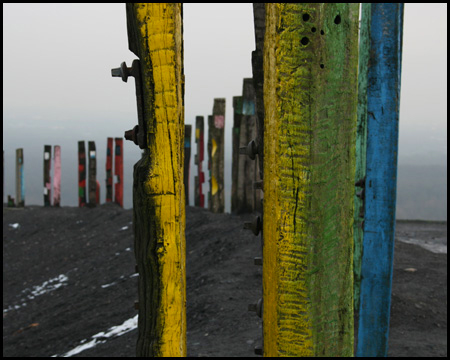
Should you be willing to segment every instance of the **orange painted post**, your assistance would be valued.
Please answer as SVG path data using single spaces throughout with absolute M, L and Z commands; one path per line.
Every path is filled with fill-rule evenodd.
M 53 189 L 53 206 L 58 207 L 60 206 L 61 198 L 61 148 L 59 145 L 55 145 L 54 148 L 54 166 Z
M 44 206 L 51 206 L 51 176 L 50 172 L 51 168 L 51 146 L 49 145 L 45 145 L 44 148 Z
M 115 156 L 114 173 L 116 177 L 115 190 L 115 201 L 119 206 L 123 207 L 123 138 L 115 138 Z
M 105 202 L 112 202 L 113 196 L 113 175 L 112 171 L 113 161 L 113 138 L 109 137 L 107 139 L 107 146 L 106 167 L 106 197 Z

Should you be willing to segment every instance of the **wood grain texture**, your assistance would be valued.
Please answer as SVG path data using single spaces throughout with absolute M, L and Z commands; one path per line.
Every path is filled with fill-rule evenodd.
M 398 143 L 402 50 L 403 22 L 403 4 L 387 3 L 372 3 L 371 7 L 370 42 L 370 54 L 368 72 L 367 105 L 367 137 L 364 238 L 361 271 L 361 287 L 357 352 L 358 356 L 387 356 L 391 297 L 394 248 Z
M 353 356 L 353 210 L 357 92 L 358 36 L 359 4 L 266 4 L 266 28 L 264 50 L 264 214 L 263 283 L 264 305 L 263 313 L 264 356 Z
M 144 118 L 147 134 L 147 146 L 140 161 L 134 165 L 133 206 L 135 241 L 135 253 L 139 274 L 139 308 L 137 356 L 186 356 L 186 317 L 185 236 L 185 206 L 183 176 L 184 130 L 184 110 L 183 106 L 184 92 L 182 35 L 182 5 L 178 3 L 127 4 L 127 11 L 132 12 L 133 30 L 128 32 L 138 37 L 134 44 L 139 47 L 136 51 L 140 56 L 141 66 L 144 88 Z

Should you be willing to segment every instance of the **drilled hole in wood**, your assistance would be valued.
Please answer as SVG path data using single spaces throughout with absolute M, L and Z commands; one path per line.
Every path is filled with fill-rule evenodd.
M 311 32 L 314 32 L 312 33 L 316 32 L 316 28 L 314 26 L 312 29 L 311 27 Z
M 310 19 L 310 15 L 306 13 L 304 14 L 303 15 L 303 21 L 305 21 L 305 22 L 309 20 Z
M 307 45 L 309 43 L 309 39 L 308 37 L 304 37 L 301 39 L 301 43 L 304 45 Z
M 324 69 L 322 68 L 324 68 L 324 64 L 320 64 L 320 68 Z
M 341 19 L 340 15 L 337 15 L 334 20 L 334 23 L 337 25 L 341 23 Z
M 324 35 L 324 31 L 322 29 L 320 32 L 321 35 Z

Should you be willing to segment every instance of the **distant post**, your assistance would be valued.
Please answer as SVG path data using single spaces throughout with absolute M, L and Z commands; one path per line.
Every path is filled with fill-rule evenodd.
M 370 11 L 370 44 L 367 80 L 367 131 L 366 170 L 364 186 L 364 235 L 362 257 L 360 299 L 357 356 L 367 357 L 378 356 L 387 356 L 393 268 L 395 223 L 399 115 L 402 55 L 403 19 L 404 4 L 400 3 L 372 3 Z
M 115 201 L 119 206 L 123 207 L 123 138 L 115 138 L 115 156 L 114 173 L 116 177 L 115 188 Z
M 234 96 L 233 99 L 233 118 L 232 141 L 232 178 L 231 201 L 231 210 L 234 214 L 238 210 L 239 201 L 238 196 L 239 166 L 240 158 L 240 129 L 242 114 L 242 96 Z
M 112 170 L 113 160 L 112 162 L 113 154 L 113 138 L 109 137 L 107 139 L 107 146 L 106 167 L 106 198 L 105 202 L 112 202 L 113 196 L 113 175 Z
M 260 202 L 260 192 L 254 190 L 254 183 L 259 180 L 259 174 L 256 153 L 252 154 L 248 153 L 250 156 L 239 156 L 237 192 L 238 204 L 238 212 L 250 212 L 261 209 Z M 253 85 L 253 79 L 248 78 L 243 80 L 243 95 L 242 114 L 240 126 L 240 148 L 245 150 L 245 155 L 249 152 L 247 150 L 252 140 L 256 145 L 256 138 L 257 134 L 256 130 L 255 91 Z
M 85 141 L 78 141 L 78 191 L 79 207 L 82 207 L 86 205 L 86 162 L 85 145 Z
M 187 207 L 189 204 L 189 182 L 190 166 L 191 144 L 191 137 L 192 125 L 185 125 L 184 146 L 184 179 L 185 197 L 185 201 Z
M 61 148 L 59 145 L 55 145 L 54 148 L 54 166 L 53 189 L 53 206 L 59 207 L 60 206 L 61 196 Z
M 96 149 L 94 141 L 88 141 L 89 163 L 89 172 L 88 191 L 89 206 L 94 208 L 97 204 L 97 191 L 96 168 Z
M 24 174 L 24 161 L 23 148 L 18 148 L 20 149 L 16 149 L 16 197 L 17 207 L 23 207 L 25 204 L 25 197 Z
M 196 116 L 196 124 L 195 141 L 197 144 L 197 153 L 195 157 L 195 162 L 197 166 L 198 170 L 198 174 L 195 178 L 195 206 L 204 207 L 204 195 L 202 191 L 202 185 L 204 182 L 204 173 L 202 169 L 204 157 L 204 116 Z
M 359 4 L 335 3 L 266 3 L 266 25 L 264 41 L 264 163 L 263 272 L 263 356 L 299 356 L 314 357 L 353 356 L 353 275 L 352 271 L 353 251 L 353 210 L 357 93 Z
M 210 187 L 211 201 L 209 207 L 210 210 L 215 213 L 224 213 L 224 138 L 225 116 L 225 101 L 224 97 L 219 99 L 214 99 L 213 114 L 212 116 L 208 118 L 209 122 L 209 137 L 211 145 L 211 164 Z
M 51 168 L 51 145 L 45 145 L 44 148 L 44 169 L 43 173 L 44 177 L 44 206 L 51 206 L 51 176 L 50 172 Z

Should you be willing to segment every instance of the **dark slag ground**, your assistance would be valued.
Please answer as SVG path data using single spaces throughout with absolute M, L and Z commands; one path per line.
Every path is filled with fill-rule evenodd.
M 50 208 L 31 206 L 20 209 L 3 208 L 3 356 L 44 356 L 61 355 L 78 346 L 84 340 L 91 341 L 93 335 L 111 328 L 135 316 L 134 303 L 137 299 L 137 281 L 133 248 L 132 210 L 124 210 L 112 204 L 106 204 L 93 209 L 72 207 Z M 247 309 L 249 304 L 257 301 L 262 295 L 262 268 L 253 264 L 253 258 L 261 255 L 260 238 L 243 229 L 243 222 L 251 220 L 253 215 L 213 214 L 204 209 L 188 207 L 186 214 L 187 277 L 187 356 L 254 356 L 254 347 L 262 343 L 261 319 Z M 447 356 L 447 254 L 435 254 L 416 245 L 396 241 L 389 346 L 388 356 Z M 122 357 L 135 356 L 136 329 L 121 336 L 108 338 L 104 342 L 75 356 L 86 357 L 93 356 Z M 447 238 L 447 223 L 406 222 L 398 221 L 395 235 L 431 241 L 435 238 Z M 66 285 L 30 299 L 26 297 L 30 289 L 60 275 L 69 277 Z M 102 289 L 102 284 L 116 284 Z M 19 223 L 17 230 L 9 225 Z M 407 271 L 411 267 L 418 271 Z

